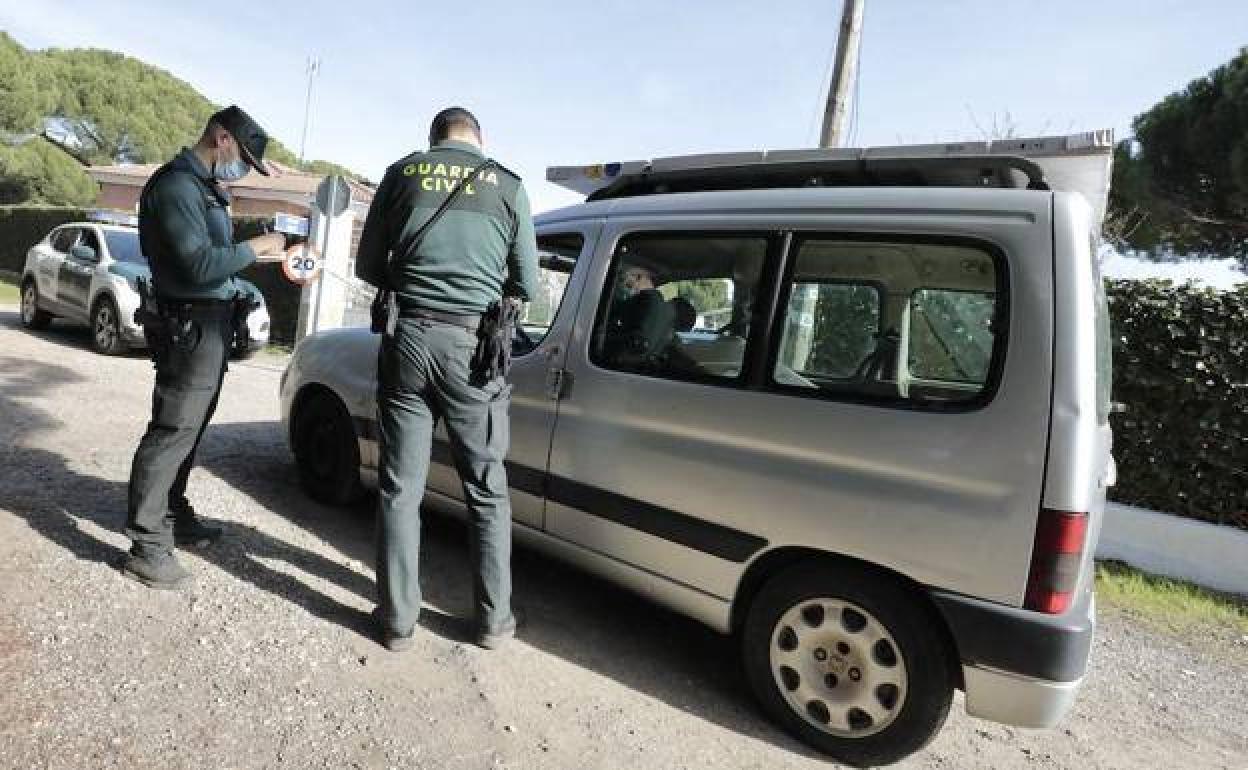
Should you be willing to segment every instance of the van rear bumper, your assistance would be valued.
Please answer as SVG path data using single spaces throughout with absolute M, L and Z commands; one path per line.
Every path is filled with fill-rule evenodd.
M 965 705 L 968 715 L 1018 727 L 1031 728 L 1049 728 L 1057 725 L 1074 704 L 1082 679 L 1066 682 L 1054 682 L 1029 678 L 981 667 L 963 666 L 966 698 Z
M 1095 626 L 1095 594 L 1089 589 L 1071 610 L 1060 616 L 1052 616 L 963 596 L 934 591 L 931 596 L 948 624 L 962 664 L 968 714 L 1022 727 L 1051 727 L 1071 708 L 1085 673 Z

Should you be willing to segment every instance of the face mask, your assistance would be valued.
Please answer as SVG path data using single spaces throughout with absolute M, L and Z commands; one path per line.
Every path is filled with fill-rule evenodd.
M 217 161 L 214 165 L 213 170 L 213 174 L 215 178 L 221 181 L 228 182 L 237 181 L 246 175 L 248 171 L 248 164 L 239 157 L 233 160 L 226 162 Z

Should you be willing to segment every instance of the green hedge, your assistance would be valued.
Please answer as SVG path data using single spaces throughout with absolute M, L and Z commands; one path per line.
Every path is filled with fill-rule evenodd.
M 1117 501 L 1248 529 L 1248 284 L 1227 292 L 1173 285 L 1166 281 L 1108 281 L 1108 289 L 1114 337 L 1114 399 L 1126 406 L 1127 412 L 1113 415 L 1114 449 L 1120 477 L 1110 496 Z
M 9 271 L 20 274 L 23 269 L 27 252 L 53 228 L 64 223 L 85 219 L 86 212 L 82 209 L 65 207 L 11 206 L 0 206 L 0 270 Z

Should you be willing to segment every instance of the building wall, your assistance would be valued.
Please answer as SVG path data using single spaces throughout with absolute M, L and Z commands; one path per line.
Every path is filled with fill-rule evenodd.
M 106 182 L 100 184 L 100 191 L 97 200 L 98 205 L 102 208 L 131 212 L 136 212 L 138 199 L 142 188 L 129 185 L 120 185 Z
M 258 199 L 251 199 L 236 195 L 233 200 L 232 213 L 234 217 L 271 217 L 278 212 L 298 216 L 309 216 L 309 206 L 305 204 L 298 204 L 287 201 Z
M 233 202 L 232 215 L 238 217 L 270 217 L 279 212 L 299 216 L 309 216 L 309 205 L 280 200 L 258 199 L 249 198 L 244 195 L 236 195 Z M 131 212 L 135 212 L 142 189 L 141 185 L 126 185 L 109 182 L 102 182 L 96 204 L 102 208 Z

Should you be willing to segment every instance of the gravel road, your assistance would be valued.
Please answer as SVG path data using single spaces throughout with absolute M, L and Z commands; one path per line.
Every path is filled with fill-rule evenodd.
M 216 547 L 185 554 L 197 584 L 185 593 L 154 592 L 121 578 L 115 568 L 129 543 L 120 533 L 130 459 L 148 414 L 152 369 L 141 354 L 108 359 L 89 352 L 85 331 L 57 325 L 40 334 L 21 330 L 15 309 L 0 308 L 0 715 L 0 766 L 8 768 L 810 768 L 831 766 L 765 722 L 745 691 L 731 640 L 533 553 L 516 553 L 516 599 L 527 608 L 528 625 L 509 649 L 493 655 L 464 642 L 458 620 L 469 608 L 470 587 L 462 527 L 431 517 L 423 555 L 428 620 L 413 651 L 396 657 L 369 640 L 367 618 L 372 598 L 370 510 L 338 511 L 312 502 L 300 492 L 278 422 L 277 395 L 282 359 L 264 357 L 232 365 L 218 414 L 205 437 L 189 491 L 201 514 L 224 523 L 227 538 Z M 1019 730 L 965 717 L 959 698 L 943 734 L 903 767 L 952 768 L 1248 767 L 1248 639 L 1183 639 L 1157 634 L 1119 612 L 1105 609 L 1079 706 L 1059 729 Z

